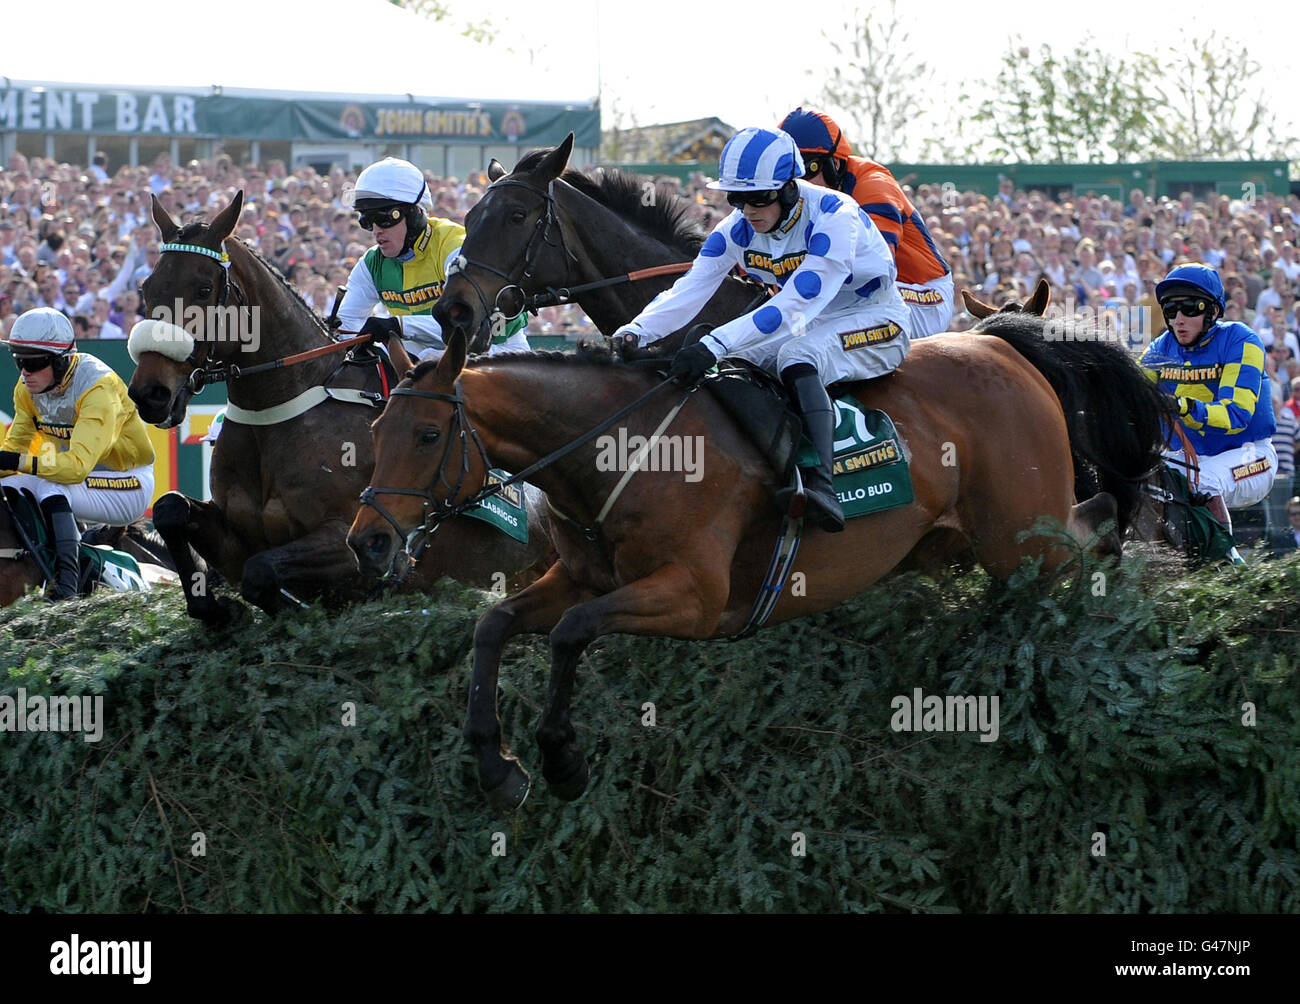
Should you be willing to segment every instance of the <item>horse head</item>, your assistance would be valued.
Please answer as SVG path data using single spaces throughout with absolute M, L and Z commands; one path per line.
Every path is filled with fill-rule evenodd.
M 143 311 L 148 320 L 138 323 L 131 333 L 128 348 L 137 365 L 127 391 L 145 421 L 167 429 L 179 423 L 195 390 L 190 374 L 202 366 L 226 360 L 244 346 L 240 339 L 233 337 L 228 312 L 232 309 L 231 298 L 243 299 L 232 281 L 224 243 L 234 232 L 242 209 L 243 195 L 240 191 L 210 224 L 192 223 L 182 228 L 153 197 L 152 214 L 166 247 L 151 275 L 142 283 Z
M 410 553 L 408 546 L 431 512 L 459 502 L 482 486 L 487 476 L 487 463 L 480 449 L 473 449 L 457 381 L 467 358 L 467 338 L 459 329 L 446 338 L 447 349 L 438 360 L 421 363 L 395 388 L 382 414 L 372 425 L 376 465 L 347 538 L 363 572 L 402 575 L 401 560 Z
M 498 162 L 489 166 L 490 187 L 466 216 L 466 236 L 460 255 L 451 267 L 442 295 L 432 311 L 446 337 L 459 331 L 467 338 L 469 352 L 487 352 L 496 327 L 523 312 L 526 297 L 547 285 L 564 283 L 568 267 L 552 186 L 566 168 L 575 142 L 573 133 L 529 169 L 506 174 Z

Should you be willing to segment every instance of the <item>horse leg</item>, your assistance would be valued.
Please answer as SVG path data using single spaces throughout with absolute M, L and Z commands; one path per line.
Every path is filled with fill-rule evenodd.
M 577 746 L 570 711 L 576 668 L 582 652 L 597 636 L 613 633 L 705 638 L 713 634 L 728 596 L 728 574 L 706 576 L 681 564 L 663 566 L 650 575 L 566 611 L 551 633 L 552 663 L 545 706 L 536 736 L 543 755 L 543 773 L 553 794 L 565 800 L 577 799 L 587 787 L 590 771 L 585 757 Z
M 339 596 L 360 595 L 367 585 L 360 574 L 355 556 L 346 543 L 348 523 L 332 519 L 311 532 L 284 545 L 259 552 L 245 561 L 240 580 L 241 593 L 246 600 L 273 616 L 289 605 L 282 589 L 298 600 L 313 598 L 328 592 Z
M 153 521 L 171 556 L 185 594 L 188 614 L 212 626 L 229 622 L 231 612 L 227 602 L 212 595 L 209 582 L 209 564 L 214 565 L 233 582 L 247 557 L 247 548 L 232 531 L 222 510 L 213 503 L 194 500 L 178 492 L 167 492 L 153 506 Z
M 478 764 L 479 783 L 493 809 L 500 811 L 513 810 L 523 803 L 530 790 L 530 778 L 503 739 L 497 704 L 498 673 L 502 648 L 509 638 L 517 634 L 547 632 L 557 623 L 566 609 L 590 597 L 590 593 L 574 581 L 562 564 L 557 562 L 540 579 L 517 594 L 493 606 L 482 615 L 476 627 L 474 639 L 474 662 L 464 736 L 474 751 Z

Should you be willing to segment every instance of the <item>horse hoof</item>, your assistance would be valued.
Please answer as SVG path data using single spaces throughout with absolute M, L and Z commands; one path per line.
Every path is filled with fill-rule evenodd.
M 522 806 L 531 791 L 531 781 L 527 772 L 516 762 L 511 762 L 508 772 L 504 780 L 492 788 L 485 790 L 485 795 L 490 807 L 495 811 L 501 813 L 510 813 Z
M 200 621 L 209 629 L 219 629 L 229 626 L 234 616 L 234 611 L 229 601 L 224 598 L 218 598 L 202 605 L 196 604 L 190 605 L 188 609 L 190 616 Z
M 547 776 L 548 789 L 555 796 L 565 801 L 574 801 L 584 793 L 589 783 L 590 771 L 586 758 L 579 755 L 575 766 L 565 777 L 557 779 Z

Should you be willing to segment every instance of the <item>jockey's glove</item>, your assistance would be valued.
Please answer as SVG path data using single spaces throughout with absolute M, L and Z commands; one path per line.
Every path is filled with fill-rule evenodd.
M 369 336 L 372 344 L 385 344 L 390 336 L 396 336 L 400 338 L 402 331 L 401 325 L 396 317 L 370 317 L 365 322 L 360 330 L 359 335 Z
M 10 472 L 20 470 L 20 455 L 14 451 L 0 451 L 0 471 Z
M 698 382 L 703 376 L 717 361 L 717 357 L 702 343 L 697 342 L 680 350 L 674 355 L 669 375 L 675 378 L 680 378 L 685 382 L 691 384 Z

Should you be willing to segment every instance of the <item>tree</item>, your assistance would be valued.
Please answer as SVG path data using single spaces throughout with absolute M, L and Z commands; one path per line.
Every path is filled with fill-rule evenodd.
M 982 152 L 996 159 L 1047 162 L 1124 162 L 1155 159 L 1251 159 L 1263 150 L 1266 133 L 1272 153 L 1285 155 L 1257 78 L 1261 68 L 1241 44 L 1208 36 L 1200 40 L 1185 35 L 1160 51 L 1110 53 L 1088 38 L 1060 57 L 1045 43 L 1035 54 L 1017 39 L 1004 54 L 991 96 L 982 101 L 972 122 L 985 129 Z
M 932 75 L 925 62 L 918 58 L 910 43 L 910 33 L 899 20 L 895 0 L 890 0 L 887 11 L 862 14 L 857 9 L 840 30 L 834 33 L 821 32 L 836 56 L 828 62 L 828 74 L 818 100 L 840 124 L 858 148 L 878 161 L 900 160 L 904 150 L 917 147 L 924 129 L 917 126 L 924 118 L 927 79 Z
M 1037 162 L 1110 162 L 1149 158 L 1149 138 L 1155 124 L 1150 116 L 1159 106 L 1150 96 L 1160 67 L 1153 56 L 1136 53 L 1115 56 L 1100 49 L 1088 38 L 1059 58 L 1047 43 L 1040 46 L 1036 59 L 1027 45 L 1013 40 L 1004 56 L 990 96 L 983 101 L 971 121 L 985 128 L 987 154 L 993 158 Z
M 450 21 L 454 18 L 450 6 L 440 0 L 389 0 L 393 5 L 411 11 L 436 22 Z M 478 22 L 467 21 L 459 25 L 461 35 L 473 41 L 490 45 L 496 40 L 499 31 L 489 18 Z

